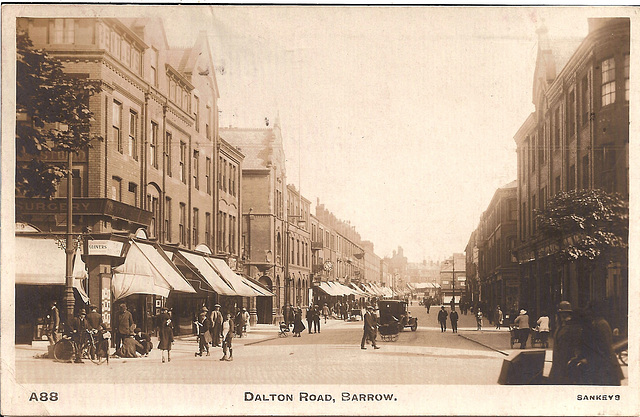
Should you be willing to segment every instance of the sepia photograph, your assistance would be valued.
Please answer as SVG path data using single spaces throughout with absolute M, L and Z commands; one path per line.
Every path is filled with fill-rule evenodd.
M 1 321 L 1 414 L 10 415 L 640 415 L 638 324 L 638 212 L 629 206 L 637 194 L 636 143 L 638 88 L 629 79 L 638 72 L 638 9 L 625 6 L 448 6 L 336 5 L 4 4 L 2 8 Z

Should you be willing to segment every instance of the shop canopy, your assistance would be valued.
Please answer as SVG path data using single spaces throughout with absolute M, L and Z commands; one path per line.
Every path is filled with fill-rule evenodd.
M 336 290 L 331 286 L 330 286 L 328 282 L 320 282 L 318 286 L 319 289 L 325 293 L 330 296 L 338 296 L 341 294 L 336 293 Z
M 357 295 L 361 297 L 364 296 L 368 296 L 368 294 L 362 289 L 354 283 L 350 283 L 350 286 L 356 296 Z
M 189 293 L 196 292 L 160 247 L 153 244 L 131 240 L 129 249 L 126 255 L 124 264 L 113 269 L 112 290 L 115 301 L 133 294 L 152 294 L 167 297 L 171 290 Z
M 206 260 L 204 256 L 180 250 L 173 254 L 173 261 L 181 257 L 187 261 L 187 266 L 203 278 L 211 288 L 214 291 L 220 295 L 233 296 L 237 295 L 230 283 L 222 278 L 210 263 Z
M 15 236 L 15 284 L 32 285 L 66 285 L 66 252 L 58 246 L 55 239 L 38 237 Z M 81 258 L 80 254 L 77 250 L 74 255 L 73 272 L 73 286 L 85 302 L 90 301 L 82 284 L 87 275 L 85 265 Z
M 223 279 L 230 283 L 236 295 L 249 297 L 262 296 L 271 296 L 274 294 L 264 294 L 265 290 L 256 290 L 249 282 L 249 281 L 240 275 L 236 274 L 223 259 L 209 257 L 205 257 L 206 261 L 210 263 Z
M 333 282 L 332 284 L 336 286 L 338 290 L 342 292 L 343 295 L 353 295 L 356 293 L 352 289 L 339 282 Z

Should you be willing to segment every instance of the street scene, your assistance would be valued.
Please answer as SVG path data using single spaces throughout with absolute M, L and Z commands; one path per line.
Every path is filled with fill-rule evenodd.
M 3 127 L 3 148 L 15 153 L 15 182 L 3 181 L 3 208 L 16 216 L 2 216 L 2 285 L 11 309 L 3 308 L 3 341 L 15 355 L 15 364 L 5 363 L 17 384 L 167 384 L 230 387 L 265 385 L 374 387 L 378 385 L 581 387 L 625 390 L 634 374 L 634 304 L 628 302 L 637 285 L 629 277 L 630 130 L 632 11 L 625 8 L 533 8 L 127 6 L 127 14 L 107 5 L 52 8 L 34 6 L 2 9 L 13 14 L 2 34 L 16 40 L 8 50 L 15 52 L 15 102 L 3 102 L 4 115 L 16 123 Z M 398 401 L 366 394 L 343 392 L 342 401 Z M 241 402 L 261 401 L 266 392 L 248 391 Z M 329 401 L 321 393 L 299 401 Z

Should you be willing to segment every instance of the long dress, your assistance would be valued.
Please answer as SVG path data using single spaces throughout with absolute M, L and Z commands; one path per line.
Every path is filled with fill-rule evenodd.
M 295 334 L 299 334 L 306 329 L 302 321 L 301 314 L 301 312 L 297 311 L 294 316 L 294 322 L 293 333 Z
M 174 339 L 173 332 L 173 324 L 169 315 L 163 312 L 159 317 L 159 340 L 158 349 L 165 350 L 171 350 L 171 346 Z

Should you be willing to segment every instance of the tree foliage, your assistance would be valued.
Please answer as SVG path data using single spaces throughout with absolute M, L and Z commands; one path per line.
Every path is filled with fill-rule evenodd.
M 35 49 L 27 34 L 23 32 L 17 32 L 16 112 L 20 115 L 16 130 L 16 154 L 23 162 L 16 164 L 16 191 L 28 197 L 52 197 L 62 178 L 67 174 L 68 168 L 63 164 L 45 162 L 41 157 L 44 152 L 54 151 L 77 152 L 87 148 L 96 136 L 90 134 L 90 125 L 93 120 L 93 115 L 89 108 L 89 97 L 101 91 L 99 81 L 76 77 L 64 72 L 62 63 L 49 55 L 44 51 Z
M 591 261 L 604 260 L 613 260 L 621 256 L 626 256 L 628 247 L 629 215 L 628 202 L 618 194 L 611 194 L 599 189 L 583 190 L 585 189 L 559 193 L 549 200 L 545 209 L 536 211 L 539 228 L 539 232 L 545 237 L 560 240 L 561 244 L 557 255 L 561 261 L 570 262 L 581 260 Z

